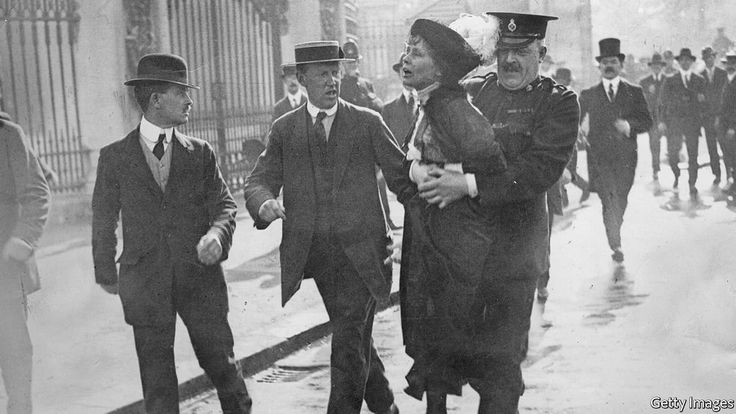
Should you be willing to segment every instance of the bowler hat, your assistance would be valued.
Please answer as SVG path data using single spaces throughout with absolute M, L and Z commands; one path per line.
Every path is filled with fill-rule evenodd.
M 694 61 L 694 60 L 698 59 L 694 56 L 693 57 L 691 50 L 688 48 L 682 48 L 680 51 L 679 55 L 675 56 L 675 59 L 679 61 L 681 59 L 686 57 Z
M 558 19 L 558 17 L 552 16 L 520 13 L 498 12 L 487 12 L 486 14 L 496 17 L 499 21 L 499 25 L 500 37 L 497 44 L 497 48 L 513 49 L 522 48 L 530 44 L 535 40 L 545 38 L 547 25 L 549 21 Z
M 200 88 L 189 83 L 187 65 L 184 59 L 178 55 L 157 53 L 143 56 L 138 63 L 136 76 L 123 83 L 124 85 L 131 86 L 154 82 L 165 82 L 196 89 Z
M 412 25 L 410 29 L 410 35 L 420 37 L 428 44 L 430 49 L 434 52 L 434 56 L 445 63 L 448 73 L 443 73 L 442 83 L 451 87 L 455 85 L 462 77 L 475 68 L 480 65 L 481 61 L 480 57 L 465 40 L 461 35 L 449 27 L 435 21 L 426 19 L 417 19 Z
M 357 44 L 354 40 L 350 40 L 344 43 L 342 47 L 346 58 L 356 60 L 362 59 L 362 55 L 360 55 L 359 49 Z
M 296 75 L 296 65 L 293 63 L 286 63 L 281 65 L 282 77 L 285 77 L 291 75 Z
M 732 50 L 727 51 L 723 59 L 721 59 L 722 64 L 723 63 L 732 62 L 736 62 L 736 51 Z
M 625 56 L 620 50 L 620 40 L 616 38 L 606 38 L 599 41 L 599 45 L 600 55 L 595 58 L 599 63 L 602 58 L 609 57 L 618 57 L 619 61 L 622 62 L 625 60 Z
M 661 54 L 655 52 L 652 56 L 651 60 L 652 61 L 648 62 L 648 66 L 657 65 L 663 66 L 666 64 L 665 63 Z
M 711 56 L 716 56 L 717 54 L 713 49 L 711 46 L 707 46 L 703 48 L 701 54 L 702 58 L 704 59 Z
M 324 63 L 335 62 L 350 61 L 353 59 L 346 59 L 343 51 L 340 47 L 338 41 L 311 41 L 297 44 L 294 46 L 295 50 L 295 65 L 314 63 Z
M 570 69 L 563 67 L 559 67 L 561 68 L 557 68 L 553 77 L 556 81 L 560 82 L 567 81 L 569 84 L 572 80 L 572 74 Z

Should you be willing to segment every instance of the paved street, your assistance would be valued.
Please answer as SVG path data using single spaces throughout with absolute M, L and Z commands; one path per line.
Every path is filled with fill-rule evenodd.
M 671 175 L 663 170 L 661 194 L 655 197 L 644 149 L 640 157 L 640 168 L 624 226 L 623 239 L 626 262 L 618 267 L 611 260 L 605 239 L 599 201 L 595 195 L 583 206 L 576 205 L 580 192 L 570 188 L 571 211 L 557 223 L 553 237 L 550 297 L 546 305 L 534 305 L 529 356 L 523 367 L 527 390 L 521 401 L 520 413 L 643 413 L 658 412 L 650 406 L 653 397 L 736 400 L 736 288 L 733 277 L 736 261 L 733 250 L 736 240 L 736 214 L 721 202 L 714 202 L 708 187 L 712 179 L 708 168 L 701 168 L 702 206 L 692 206 L 685 195 L 679 204 L 682 210 L 672 211 Z M 255 401 L 254 414 L 324 413 L 329 389 L 329 340 L 323 340 L 247 380 Z M 386 365 L 402 413 L 423 413 L 424 405 L 402 392 L 411 360 L 403 353 L 398 307 L 379 313 L 375 325 L 375 340 Z M 206 394 L 185 403 L 187 414 L 219 413 L 213 394 Z M 450 398 L 450 412 L 475 413 L 478 397 L 466 386 L 464 398 Z M 640 148 L 646 148 L 644 140 L 640 139 Z M 704 411 L 686 408 L 684 412 Z

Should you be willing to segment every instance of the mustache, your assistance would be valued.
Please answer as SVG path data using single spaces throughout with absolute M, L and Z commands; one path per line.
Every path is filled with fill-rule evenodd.
M 606 72 L 604 73 L 615 73 L 615 69 L 611 67 L 606 67 L 604 71 Z
M 501 69 L 505 72 L 520 72 L 522 67 L 518 64 L 514 62 L 509 62 L 511 63 L 505 63 L 501 64 Z

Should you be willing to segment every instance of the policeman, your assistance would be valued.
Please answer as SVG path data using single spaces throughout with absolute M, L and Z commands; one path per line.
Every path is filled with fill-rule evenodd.
M 548 214 L 545 194 L 561 176 L 573 151 L 578 132 L 579 110 L 576 94 L 549 78 L 539 76 L 539 67 L 547 52 L 544 40 L 548 21 L 558 19 L 551 16 L 491 12 L 499 21 L 501 35 L 497 45 L 498 72 L 471 79 L 466 86 L 473 98 L 473 102 L 493 125 L 495 135 L 505 149 L 509 166 L 503 174 L 465 176 L 461 173 L 440 169 L 433 172 L 434 178 L 419 185 L 420 195 L 432 203 L 450 203 L 467 195 L 476 199 L 481 209 L 489 219 L 498 223 L 498 237 L 492 248 L 496 260 L 489 260 L 485 269 L 491 276 L 484 290 L 486 301 L 478 327 L 480 335 L 497 338 L 498 346 L 480 351 L 476 368 L 485 374 L 475 378 L 469 378 L 470 385 L 480 394 L 479 413 L 516 413 L 520 396 L 524 390 L 520 363 L 526 358 L 531 311 L 537 279 L 549 266 Z
M 358 45 L 353 41 L 348 41 L 343 45 L 343 49 L 346 59 L 353 59 L 344 63 L 345 72 L 341 81 L 340 96 L 343 99 L 353 104 L 372 109 L 380 113 L 383 107 L 383 101 L 375 95 L 373 84 L 367 79 L 360 76 L 359 69 L 359 63 L 362 58 L 359 52 Z

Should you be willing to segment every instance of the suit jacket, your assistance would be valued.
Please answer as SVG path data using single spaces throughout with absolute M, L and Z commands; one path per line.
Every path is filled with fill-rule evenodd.
M 660 122 L 661 118 L 662 104 L 661 99 L 662 91 L 666 76 L 662 73 L 660 73 L 659 81 L 655 80 L 653 73 L 641 79 L 639 83 L 644 94 L 645 99 L 647 103 L 647 107 L 653 120 L 655 126 Z
M 712 80 L 709 80 L 706 69 L 699 73 L 703 78 L 705 82 L 704 88 L 705 102 L 703 106 L 704 115 L 710 118 L 718 116 L 724 89 L 728 80 L 726 71 L 720 67 L 714 66 Z
M 476 174 L 476 181 L 479 193 L 478 201 L 488 217 L 499 222 L 499 231 L 494 248 L 496 252 L 493 260 L 489 260 L 489 271 L 493 277 L 530 280 L 536 278 L 549 268 L 549 235 L 546 193 L 559 179 L 571 156 L 578 135 L 579 109 L 576 94 L 549 78 L 541 77 L 533 81 L 528 89 L 517 91 L 508 91 L 498 84 L 496 73 L 491 73 L 483 77 L 471 79 L 465 86 L 473 97 L 473 104 L 486 116 L 493 126 L 496 139 L 501 143 L 508 163 L 508 168 L 504 173 L 490 175 Z
M 381 112 L 382 117 L 398 142 L 403 144 L 406 136 L 412 127 L 415 119 L 414 109 L 407 101 L 403 94 L 403 93 L 396 98 L 385 104 Z
M 296 108 L 292 108 L 289 99 L 288 95 L 286 95 L 281 99 L 274 105 L 273 112 L 272 122 L 286 113 Z M 297 106 L 297 108 L 305 104 L 308 101 L 306 96 L 303 92 L 301 95 L 300 101 Z
M 385 298 L 390 292 L 391 275 L 390 268 L 383 265 L 383 260 L 387 257 L 386 246 L 390 241 L 388 228 L 379 202 L 375 170 L 376 164 L 381 168 L 389 188 L 403 202 L 416 192 L 408 177 L 408 164 L 404 162 L 404 156 L 388 128 L 379 116 L 373 112 L 350 104 L 340 99 L 335 119 L 330 131 L 330 140 L 336 140 L 335 163 L 333 183 L 333 197 L 334 213 L 332 221 L 335 245 L 342 249 L 354 265 L 370 292 L 377 298 Z M 277 197 L 283 188 L 283 200 L 287 218 L 283 224 L 283 234 L 280 248 L 281 268 L 282 305 L 286 303 L 297 291 L 303 278 L 312 276 L 304 273 L 315 225 L 316 193 L 313 159 L 308 140 L 308 130 L 312 124 L 307 108 L 303 106 L 299 110 L 291 112 L 274 122 L 270 131 L 268 145 L 245 184 L 246 207 L 260 230 L 270 225 L 259 218 L 258 211 L 263 202 Z
M 723 132 L 730 128 L 736 128 L 736 78 L 730 82 L 726 81 L 723 93 L 722 102 L 719 113 L 720 115 L 720 125 Z
M 662 102 L 664 122 L 669 129 L 685 130 L 692 134 L 699 130 L 702 123 L 703 104 L 699 102 L 698 96 L 705 93 L 705 80 L 699 75 L 691 72 L 689 85 L 686 88 L 680 73 L 676 73 L 666 79 L 662 93 Z
M 169 178 L 165 191 L 161 191 L 146 162 L 140 142 L 139 128 L 135 128 L 128 136 L 101 149 L 92 203 L 93 217 L 92 247 L 96 282 L 102 284 L 119 283 L 119 291 L 127 323 L 134 325 L 152 325 L 170 322 L 175 315 L 172 306 L 172 285 L 174 281 L 191 284 L 222 311 L 227 313 L 227 298 L 223 272 L 220 263 L 208 266 L 199 262 L 195 246 L 208 231 L 218 237 L 223 249 L 221 260 L 227 259 L 235 227 L 236 205 L 221 175 L 212 149 L 205 141 L 186 136 L 176 131 L 169 145 L 173 146 Z M 115 260 L 117 239 L 115 233 L 119 214 L 122 218 L 123 250 L 119 258 L 120 272 L 116 268 Z M 174 264 L 183 269 L 182 274 L 175 275 L 171 268 Z
M 39 241 L 49 208 L 49 188 L 37 159 L 19 125 L 2 119 L 0 123 L 0 251 L 11 237 L 19 238 L 35 248 Z M 19 278 L 20 282 L 15 286 L 22 286 L 24 293 L 31 293 L 40 287 L 35 257 L 31 256 L 26 262 L 6 261 L 0 258 L 0 282 L 6 282 L 12 278 Z M 3 289 L 9 286 L 4 283 L 0 283 Z

